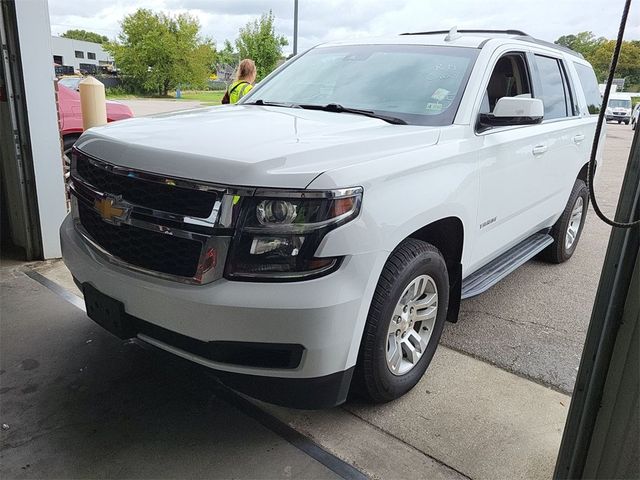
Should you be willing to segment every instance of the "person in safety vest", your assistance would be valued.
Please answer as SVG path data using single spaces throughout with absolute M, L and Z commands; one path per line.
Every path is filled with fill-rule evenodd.
M 236 73 L 236 80 L 229 85 L 222 100 L 222 104 L 235 104 L 253 88 L 257 73 L 254 61 L 250 59 L 243 59 L 238 66 Z

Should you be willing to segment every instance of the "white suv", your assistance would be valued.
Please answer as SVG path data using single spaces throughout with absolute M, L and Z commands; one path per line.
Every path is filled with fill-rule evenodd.
M 461 299 L 477 295 L 538 253 L 555 264 L 569 259 L 576 249 L 589 200 L 585 183 L 588 159 L 601 99 L 593 69 L 579 54 L 532 38 L 518 31 L 461 31 L 403 34 L 388 38 L 324 44 L 294 58 L 263 81 L 238 104 L 128 120 L 86 131 L 75 145 L 71 172 L 72 212 L 61 227 L 64 260 L 85 294 L 88 316 L 123 339 L 133 337 L 213 369 L 225 383 L 248 394 L 275 403 L 312 409 L 343 403 L 352 385 L 374 401 L 388 401 L 405 393 L 417 383 L 433 357 L 446 320 L 456 322 Z

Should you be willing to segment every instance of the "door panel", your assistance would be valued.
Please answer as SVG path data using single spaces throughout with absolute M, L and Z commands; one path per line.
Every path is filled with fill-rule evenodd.
M 553 163 L 554 152 L 557 146 L 547 134 L 543 125 L 511 128 L 484 135 L 479 152 L 479 172 L 480 192 L 478 206 L 478 226 L 479 232 L 474 254 L 474 263 L 480 266 L 509 248 L 530 234 L 535 227 L 543 221 L 546 215 L 545 205 L 551 201 L 552 191 L 545 187 L 543 180 Z
M 520 53 L 511 51 L 506 56 L 511 57 L 513 69 L 505 68 L 504 56 L 498 60 L 486 90 L 490 96 L 493 91 L 495 102 L 496 90 L 491 84 L 499 71 L 508 77 L 507 84 L 518 86 L 501 95 L 506 96 L 530 93 L 532 97 L 542 99 L 545 106 L 545 118 L 541 124 L 521 127 L 505 127 L 488 131 L 479 135 L 482 139 L 479 151 L 479 177 L 480 193 L 478 207 L 478 237 L 473 256 L 474 269 L 478 268 L 530 235 L 543 228 L 552 226 L 564 208 L 584 156 L 585 142 L 588 132 L 584 131 L 584 121 L 577 115 L 570 86 L 559 59 L 531 54 L 522 54 L 521 60 L 512 62 Z M 532 88 L 527 91 L 527 79 Z

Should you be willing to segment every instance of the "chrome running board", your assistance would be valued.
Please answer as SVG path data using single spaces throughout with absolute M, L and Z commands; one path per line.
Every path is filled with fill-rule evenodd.
M 543 233 L 536 233 L 512 248 L 463 280 L 462 287 L 462 299 L 466 299 L 483 293 L 543 250 L 549 245 L 553 243 L 553 239 L 549 234 Z

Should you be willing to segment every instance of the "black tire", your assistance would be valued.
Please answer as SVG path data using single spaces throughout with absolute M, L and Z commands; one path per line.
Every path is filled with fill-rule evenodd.
M 587 213 L 589 198 L 589 192 L 587 187 L 583 180 L 577 178 L 566 206 L 562 214 L 552 229 L 550 233 L 554 240 L 554 243 L 550 245 L 542 252 L 542 258 L 549 262 L 558 264 L 569 260 L 575 251 L 583 229 Z M 583 199 L 582 214 L 575 239 L 568 249 L 566 243 L 567 230 L 571 224 L 571 216 L 579 197 Z
M 69 155 L 71 150 L 74 144 L 78 139 L 80 135 L 81 134 L 70 134 L 63 137 L 63 152 L 65 155 Z
M 449 297 L 449 279 L 445 261 L 439 250 L 431 244 L 415 239 L 407 239 L 394 250 L 384 266 L 373 297 L 363 335 L 354 381 L 361 394 L 371 401 L 379 403 L 391 401 L 401 396 L 413 388 L 422 377 L 432 359 L 438 344 L 445 322 Z M 437 287 L 437 312 L 431 335 L 421 357 L 409 371 L 403 375 L 394 375 L 387 364 L 386 357 L 389 325 L 392 320 L 394 310 L 404 291 L 410 283 L 421 275 L 429 275 Z
M 629 125 L 629 121 L 625 121 L 625 123 L 624 121 L 625 125 Z
M 71 154 L 71 150 L 73 146 L 78 139 L 81 134 L 71 134 L 63 137 L 63 173 L 65 181 L 65 189 L 68 203 L 70 200 L 70 193 L 68 187 L 68 179 L 70 175 Z

